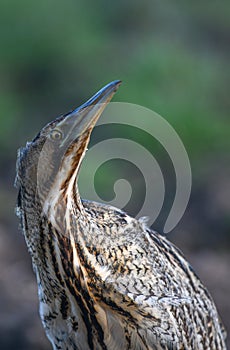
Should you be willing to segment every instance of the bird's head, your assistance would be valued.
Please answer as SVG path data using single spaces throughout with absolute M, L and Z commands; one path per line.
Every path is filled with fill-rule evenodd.
M 85 103 L 78 108 L 65 115 L 59 117 L 45 126 L 34 139 L 32 142 L 27 143 L 26 147 L 19 150 L 17 164 L 17 171 L 16 182 L 20 189 L 35 194 L 44 203 L 48 195 L 52 201 L 52 192 L 54 197 L 65 193 L 76 184 L 78 172 L 87 147 L 92 130 L 98 119 L 106 106 L 120 85 L 120 81 L 114 81 L 104 87 Z

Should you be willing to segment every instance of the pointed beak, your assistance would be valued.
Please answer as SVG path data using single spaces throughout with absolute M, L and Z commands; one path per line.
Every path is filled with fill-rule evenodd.
M 65 116 L 56 126 L 57 127 L 66 131 L 65 136 L 60 145 L 60 147 L 64 146 L 67 142 L 69 144 L 87 131 L 91 131 L 102 113 L 107 105 L 110 101 L 120 85 L 121 81 L 117 80 L 110 83 L 97 92 L 97 93 L 86 102 L 82 105 Z

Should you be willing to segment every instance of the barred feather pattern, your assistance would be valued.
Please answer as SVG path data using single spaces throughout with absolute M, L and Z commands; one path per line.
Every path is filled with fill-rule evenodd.
M 167 349 L 210 349 L 217 350 L 226 349 L 224 338 L 225 334 L 214 303 L 208 292 L 178 249 L 164 237 L 149 229 L 143 221 L 132 218 L 118 209 L 89 201 L 81 201 L 80 209 L 78 197 L 73 189 L 57 200 L 54 207 L 50 206 L 47 211 L 35 216 L 35 204 L 23 208 L 23 203 L 34 203 L 27 190 L 21 191 L 18 210 L 26 237 L 28 232 L 32 232 L 33 239 L 26 239 L 32 257 L 34 269 L 37 277 L 41 319 L 47 335 L 55 350 L 130 349 L 134 350 Z

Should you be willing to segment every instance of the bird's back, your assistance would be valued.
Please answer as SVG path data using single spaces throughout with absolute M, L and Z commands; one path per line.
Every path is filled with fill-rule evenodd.
M 90 228 L 93 245 L 89 244 L 89 250 L 96 258 L 99 268 L 95 270 L 92 282 L 89 277 L 89 293 L 99 308 L 105 311 L 107 315 L 107 320 L 112 319 L 111 324 L 104 325 L 105 329 L 114 329 L 116 333 L 121 323 L 122 333 L 112 335 L 118 339 L 126 339 L 125 348 L 134 349 L 225 349 L 225 334 L 214 303 L 208 292 L 180 251 L 164 237 L 149 229 L 144 221 L 134 219 L 115 208 L 89 201 L 83 201 L 83 205 L 91 223 Z M 128 342 L 137 346 L 128 347 Z

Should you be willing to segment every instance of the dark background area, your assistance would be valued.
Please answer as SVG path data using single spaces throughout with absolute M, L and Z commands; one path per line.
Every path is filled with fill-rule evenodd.
M 55 117 L 77 106 L 102 86 L 113 79 L 122 79 L 124 83 L 113 100 L 139 104 L 158 112 L 174 127 L 186 147 L 192 165 L 193 183 L 191 198 L 185 216 L 168 237 L 182 249 L 213 296 L 225 325 L 230 333 L 230 272 L 230 123 L 229 114 L 230 68 L 230 5 L 228 0 L 217 1 L 203 0 L 199 2 L 177 1 L 108 1 L 104 0 L 54 1 L 2 0 L 0 6 L 0 215 L 0 347 L 4 350 L 17 349 L 52 349 L 43 332 L 38 313 L 37 288 L 23 237 L 18 230 L 18 222 L 14 212 L 17 191 L 13 188 L 15 172 L 16 150 L 34 137 L 43 125 Z

